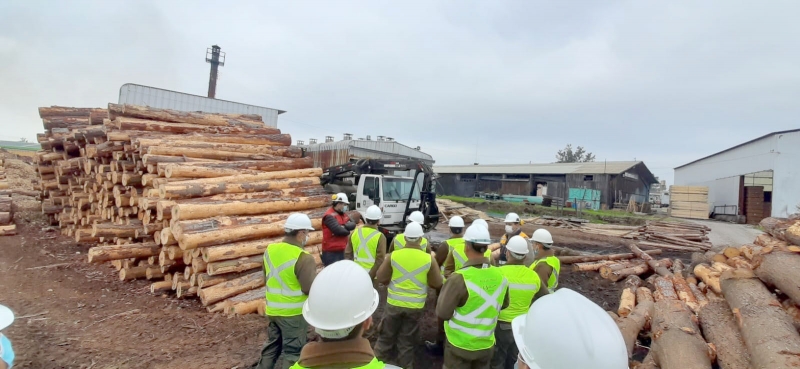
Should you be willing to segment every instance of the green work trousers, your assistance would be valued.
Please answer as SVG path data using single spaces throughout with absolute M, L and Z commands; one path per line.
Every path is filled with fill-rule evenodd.
M 307 334 L 308 324 L 301 314 L 297 316 L 285 317 L 273 316 L 269 317 L 268 334 L 268 339 L 261 352 L 261 357 L 256 367 L 258 369 L 274 369 L 282 354 L 283 360 L 283 369 L 287 369 L 296 363 L 299 359 L 301 351 L 307 340 Z
M 384 309 L 384 314 L 380 329 L 379 336 L 374 348 L 376 357 L 381 361 L 393 363 L 404 369 L 413 369 L 413 366 L 415 354 L 414 350 L 415 346 L 419 341 L 419 329 L 424 313 L 424 309 L 414 309 L 399 307 L 387 304 Z M 390 360 L 396 347 L 396 360 Z
M 443 369 L 489 369 L 492 358 L 493 348 L 475 351 L 464 350 L 454 346 L 447 340 L 445 344 Z
M 513 334 L 510 323 L 498 322 L 495 332 L 496 343 L 494 352 L 491 363 L 491 369 L 513 369 L 518 357 L 518 351 Z

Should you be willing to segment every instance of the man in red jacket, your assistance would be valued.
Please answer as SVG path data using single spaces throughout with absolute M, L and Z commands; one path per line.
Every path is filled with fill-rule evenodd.
M 351 232 L 356 226 L 356 222 L 351 219 L 346 213 L 349 202 L 346 193 L 340 193 L 333 196 L 333 200 L 331 208 L 324 214 L 322 221 L 322 226 L 323 236 L 321 260 L 325 266 L 344 259 L 344 251 L 348 241 Z

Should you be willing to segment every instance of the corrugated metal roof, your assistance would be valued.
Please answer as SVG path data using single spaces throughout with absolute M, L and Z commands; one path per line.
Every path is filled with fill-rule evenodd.
M 749 144 L 771 136 L 780 134 L 791 133 L 800 131 L 800 129 L 791 129 L 793 130 L 776 131 L 759 137 L 718 152 L 679 166 L 673 169 L 678 169 L 695 163 L 715 156 L 735 149 Z
M 566 163 L 527 164 L 489 165 L 466 165 L 444 166 L 434 166 L 434 172 L 438 174 L 601 174 L 605 173 L 618 174 L 623 172 L 642 162 L 640 161 L 613 161 L 611 162 Z
M 433 162 L 432 156 L 421 151 L 409 147 L 394 141 L 358 140 L 343 140 L 340 141 L 301 146 L 309 152 L 334 151 L 343 150 L 361 149 L 379 153 L 384 153 L 396 156 L 420 159 L 426 161 Z

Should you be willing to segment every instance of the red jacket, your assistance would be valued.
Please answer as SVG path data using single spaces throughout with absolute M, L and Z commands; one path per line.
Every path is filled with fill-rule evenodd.
M 349 230 L 346 235 L 336 235 L 327 225 L 325 221 L 326 217 L 330 216 L 334 218 L 341 227 L 344 228 L 346 223 L 348 223 L 350 220 L 346 213 L 341 214 L 337 213 L 331 206 L 324 215 L 322 229 L 323 233 L 322 248 L 323 251 L 340 252 L 345 250 L 349 236 Z M 338 233 L 343 233 L 340 229 Z

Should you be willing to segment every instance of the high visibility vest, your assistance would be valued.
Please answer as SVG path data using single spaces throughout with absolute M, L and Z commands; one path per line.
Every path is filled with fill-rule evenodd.
M 510 322 L 517 317 L 526 314 L 530 307 L 533 298 L 541 287 L 541 281 L 537 273 L 524 265 L 505 265 L 498 268 L 509 282 L 509 306 L 501 311 L 499 317 L 499 321 Z
M 393 240 L 394 250 L 395 251 L 399 250 L 404 248 L 407 242 L 405 239 L 404 233 L 403 233 L 396 235 Z M 423 237 L 421 240 L 420 245 L 421 250 L 425 250 L 428 244 L 428 243 L 427 239 Z
M 359 227 L 353 232 L 352 232 L 350 241 L 354 254 L 354 261 L 368 272 L 371 270 L 375 263 L 375 257 L 381 234 L 377 229 L 366 227 Z
M 506 249 L 506 245 L 509 237 L 508 238 L 507 234 L 503 234 L 500 241 L 501 247 L 501 251 L 499 256 L 498 263 L 500 266 L 504 265 L 508 262 L 507 261 L 505 253 Z M 529 238 L 525 233 L 520 230 L 519 229 L 518 234 L 512 235 L 512 237 L 516 235 L 518 235 L 526 239 L 526 240 Z
M 300 247 L 283 242 L 268 245 L 263 257 L 266 276 L 266 300 L 267 304 L 266 315 L 271 316 L 297 316 L 302 314 L 302 307 L 308 296 L 302 292 L 300 284 L 296 276 L 294 267 L 301 254 L 309 254 Z
M 547 282 L 547 287 L 550 292 L 554 292 L 558 284 L 558 280 L 560 272 L 561 267 L 561 263 L 559 259 L 555 256 L 548 256 L 547 258 L 535 260 L 530 267 L 534 272 L 536 267 L 539 263 L 544 262 L 552 268 L 552 270 Z
M 415 309 L 423 309 L 427 296 L 427 274 L 432 263 L 430 254 L 423 251 L 412 248 L 406 248 L 399 251 L 394 251 L 391 255 L 392 277 L 388 287 L 387 299 L 387 303 L 394 306 Z
M 457 307 L 451 319 L 445 322 L 445 331 L 448 342 L 456 347 L 469 351 L 476 351 L 491 348 L 495 343 L 494 333 L 502 304 L 507 290 L 508 282 L 498 268 L 494 267 L 480 268 L 470 267 L 455 271 L 463 276 L 469 296 L 464 306 Z
M 455 266 L 455 270 L 460 270 L 467 261 L 467 256 L 465 250 L 465 242 L 463 238 L 453 238 L 446 241 L 446 242 L 450 248 L 450 252 L 453 256 Z M 487 247 L 487 251 L 483 254 L 487 259 L 491 259 L 491 251 Z
M 384 369 L 395 368 L 399 369 L 401 368 L 391 365 L 387 365 L 380 361 L 376 358 L 372 358 L 374 359 L 368 364 L 361 366 L 355 367 L 351 367 L 351 369 Z M 290 367 L 290 369 L 310 369 L 297 364 L 297 363 Z

